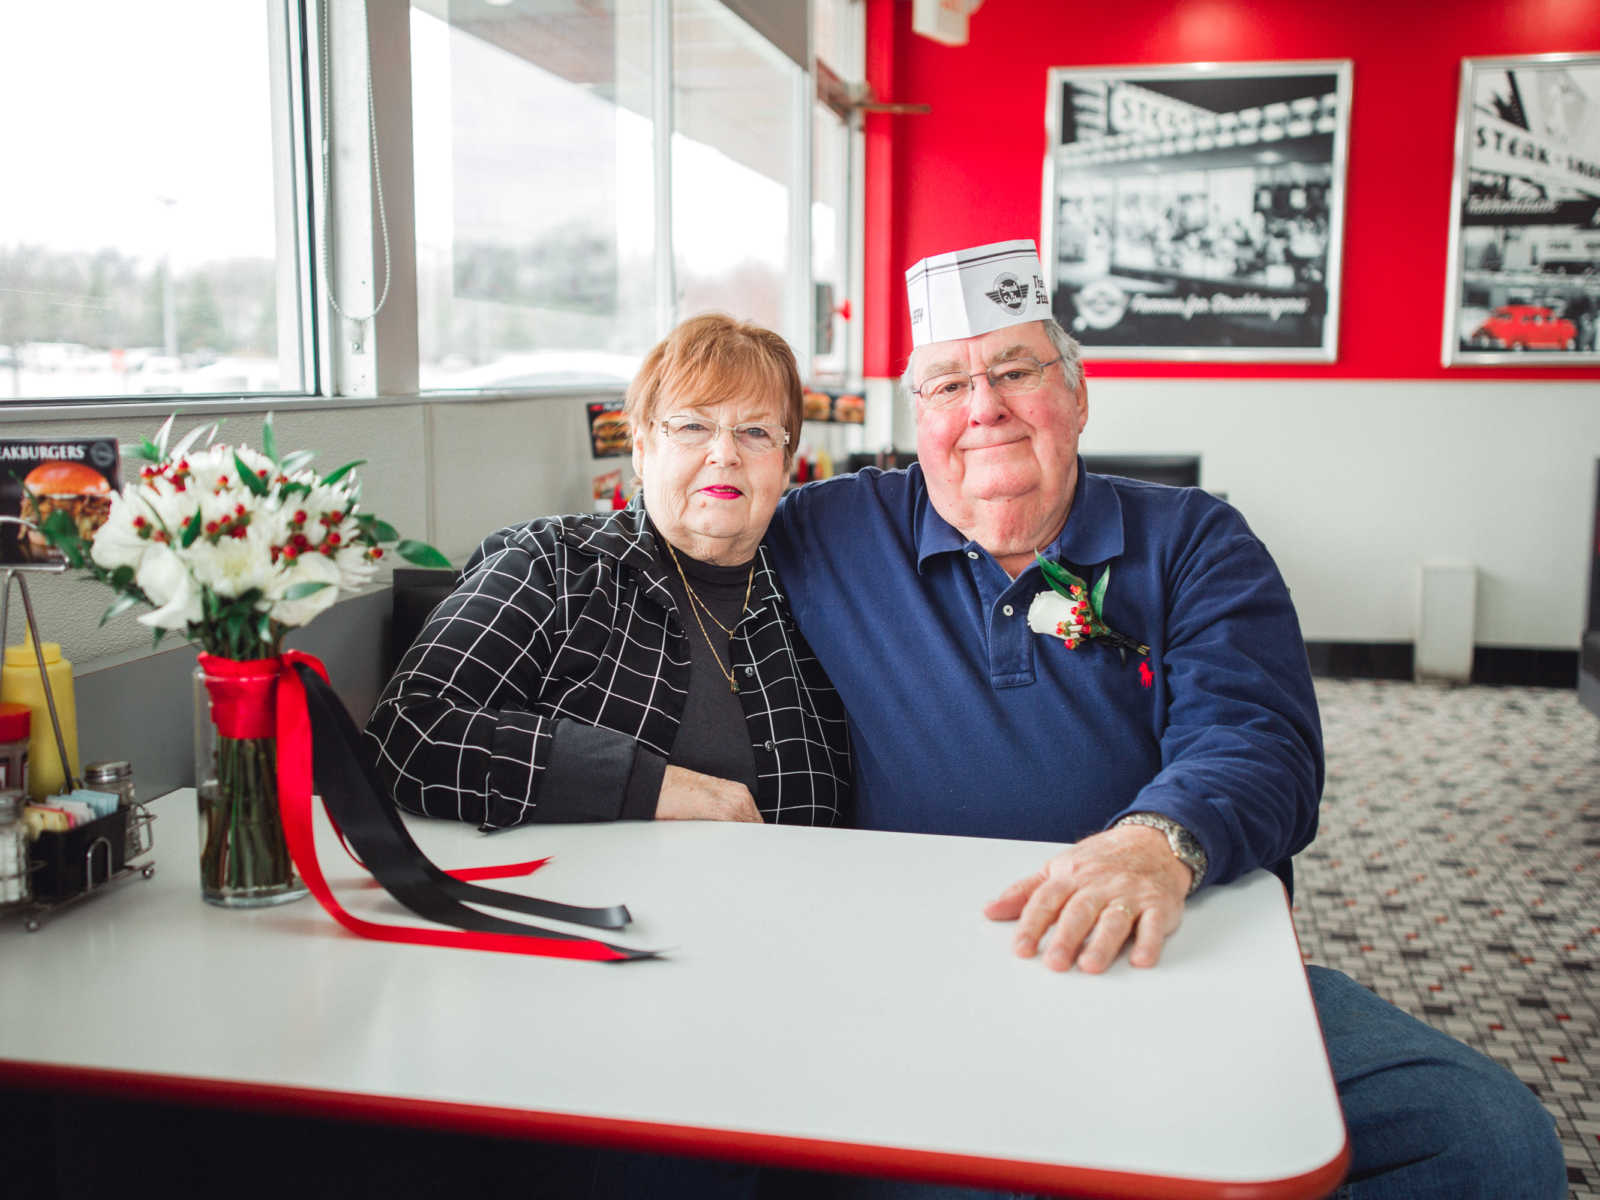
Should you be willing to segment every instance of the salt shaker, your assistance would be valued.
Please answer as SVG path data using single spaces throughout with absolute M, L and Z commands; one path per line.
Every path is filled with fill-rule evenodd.
M 31 899 L 27 830 L 20 815 L 25 796 L 19 789 L 0 790 L 0 910 L 25 903 Z
M 144 824 L 138 820 L 136 811 L 137 801 L 131 762 L 124 760 L 110 760 L 87 764 L 84 768 L 83 780 L 86 787 L 94 790 L 118 794 L 118 808 L 125 810 L 126 828 L 124 861 L 130 861 L 149 848 L 143 844 L 141 836 Z

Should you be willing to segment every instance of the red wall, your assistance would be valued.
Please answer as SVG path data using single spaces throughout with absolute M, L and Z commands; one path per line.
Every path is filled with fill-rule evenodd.
M 869 115 L 866 122 L 865 275 L 865 374 L 874 377 L 898 375 L 910 351 L 908 318 L 903 271 L 925 255 L 1013 237 L 1040 238 L 1047 70 L 1052 67 L 1291 59 L 1351 59 L 1354 63 L 1338 361 L 1332 364 L 1179 364 L 1094 361 L 1097 376 L 1600 379 L 1600 367 L 1441 367 L 1447 245 L 1460 60 L 1464 56 L 1600 51 L 1600 4 L 1595 0 L 1462 0 L 1439 6 L 1396 0 L 1254 0 L 1110 0 L 1102 3 L 989 0 L 971 17 L 969 45 L 951 48 L 912 33 L 910 0 L 867 0 L 867 72 L 880 100 L 930 103 L 930 115 Z

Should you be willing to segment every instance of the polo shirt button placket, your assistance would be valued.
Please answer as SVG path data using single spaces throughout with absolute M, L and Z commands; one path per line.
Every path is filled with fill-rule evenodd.
M 764 749 L 769 752 L 774 751 L 774 741 L 769 739 L 764 744 Z
M 751 665 L 747 665 L 744 669 L 744 673 L 747 678 L 755 676 L 755 668 Z

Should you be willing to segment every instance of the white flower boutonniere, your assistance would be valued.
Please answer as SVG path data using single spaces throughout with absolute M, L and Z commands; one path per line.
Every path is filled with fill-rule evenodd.
M 1075 649 L 1084 642 L 1097 640 L 1115 647 L 1125 655 L 1130 650 L 1140 655 L 1148 655 L 1150 647 L 1110 628 L 1101 618 L 1101 608 L 1111 573 L 1109 565 L 1091 590 L 1080 577 L 1061 565 L 1036 554 L 1036 559 L 1050 590 L 1038 594 L 1029 606 L 1028 619 L 1029 628 L 1040 635 L 1060 637 L 1068 649 Z

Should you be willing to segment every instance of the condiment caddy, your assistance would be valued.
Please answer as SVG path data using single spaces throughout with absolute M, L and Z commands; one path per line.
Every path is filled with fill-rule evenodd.
M 95 790 L 84 789 L 74 777 L 75 760 L 51 683 L 52 666 L 60 674 L 60 663 L 51 661 L 40 638 L 24 572 L 63 572 L 66 563 L 6 565 L 0 595 L 0 639 L 8 628 L 9 601 L 13 579 L 20 591 L 42 695 L 60 768 L 60 797 L 78 796 L 88 801 L 90 818 L 71 828 L 38 833 L 30 843 L 24 828 L 23 807 L 27 800 L 28 750 L 7 744 L 4 781 L 0 781 L 0 915 L 21 913 L 27 931 L 37 931 L 47 915 L 105 890 L 111 884 L 136 874 L 148 880 L 156 871 L 153 861 L 137 861 L 153 851 L 153 814 L 134 796 L 131 766 L 123 761 L 90 764 L 84 775 Z M 6 660 L 14 670 L 22 666 L 27 647 L 13 647 Z M 68 798 L 57 804 L 84 810 Z M 65 726 L 74 728 L 69 711 Z

